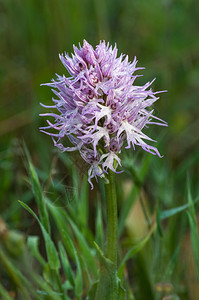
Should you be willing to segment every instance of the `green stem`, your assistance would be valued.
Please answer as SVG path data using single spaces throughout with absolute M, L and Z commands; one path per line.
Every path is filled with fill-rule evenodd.
M 107 213 L 107 238 L 106 253 L 106 257 L 109 258 L 117 267 L 117 251 L 118 231 L 118 223 L 117 206 L 117 202 L 115 186 L 115 174 L 111 171 L 110 170 L 108 176 L 109 182 L 110 183 L 106 185 L 106 193 Z
M 100 276 L 99 281 L 95 295 L 95 300 L 118 300 L 118 284 L 115 276 L 117 269 L 117 252 L 118 230 L 117 204 L 116 192 L 115 187 L 115 180 L 114 176 L 115 174 L 110 170 L 108 176 L 109 182 L 106 186 L 106 191 L 107 225 L 107 231 L 106 242 L 105 257 L 111 261 L 107 262 L 103 258 L 100 267 Z

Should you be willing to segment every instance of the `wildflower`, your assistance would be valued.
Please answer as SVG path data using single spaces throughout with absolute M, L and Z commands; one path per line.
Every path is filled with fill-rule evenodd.
M 45 84 L 53 88 L 52 90 L 58 99 L 53 99 L 54 104 L 51 106 L 44 106 L 52 109 L 56 108 L 58 113 L 52 112 L 40 115 L 54 118 L 54 123 L 47 120 L 48 126 L 39 128 L 44 132 L 51 136 L 55 145 L 62 151 L 79 151 L 81 156 L 90 166 L 88 173 L 88 180 L 93 188 L 91 178 L 102 176 L 110 170 L 116 172 L 117 165 L 122 165 L 119 156 L 122 147 L 129 148 L 139 146 L 144 150 L 160 157 L 161 156 L 157 148 L 146 143 L 155 141 L 141 131 L 150 124 L 154 124 L 163 126 L 167 126 L 166 122 L 154 116 L 152 111 L 147 109 L 160 98 L 156 96 L 158 92 L 154 92 L 149 88 L 153 81 L 147 83 L 143 86 L 135 86 L 134 82 L 138 75 L 134 75 L 134 72 L 143 68 L 136 67 L 137 61 L 135 56 L 133 62 L 129 62 L 128 57 L 122 54 L 117 58 L 117 47 L 110 46 L 103 41 L 98 44 L 95 49 L 84 39 L 83 46 L 78 48 L 74 46 L 74 53 L 71 58 L 67 53 L 60 55 L 61 61 L 68 71 L 71 77 L 57 75 L 57 80 L 52 80 L 52 82 Z M 66 136 L 72 146 L 65 147 L 64 143 Z M 57 133 L 45 131 L 49 129 L 55 129 Z

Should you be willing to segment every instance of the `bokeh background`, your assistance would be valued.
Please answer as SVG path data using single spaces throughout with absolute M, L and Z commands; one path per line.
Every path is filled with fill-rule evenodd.
M 39 231 L 36 225 L 32 224 L 32 217 L 23 211 L 17 200 L 28 201 L 34 207 L 34 200 L 31 192 L 28 188 L 25 179 L 24 157 L 20 148 L 24 140 L 41 177 L 44 181 L 54 165 L 58 178 L 70 189 L 72 184 L 68 173 L 60 160 L 56 158 L 57 152 L 49 137 L 39 132 L 38 127 L 46 123 L 38 114 L 45 111 L 38 103 L 51 104 L 52 93 L 48 87 L 40 87 L 41 83 L 49 82 L 56 74 L 67 73 L 59 60 L 58 54 L 66 51 L 71 53 L 73 44 L 77 45 L 85 39 L 94 46 L 101 40 L 109 41 L 113 46 L 116 42 L 120 53 L 127 53 L 132 61 L 135 55 L 138 60 L 138 66 L 145 67 L 142 71 L 143 77 L 137 78 L 137 84 L 142 84 L 156 77 L 153 87 L 154 90 L 168 90 L 160 95 L 160 99 L 154 106 L 155 114 L 168 122 L 169 128 L 149 128 L 150 134 L 158 141 L 157 145 L 164 159 L 152 158 L 145 182 L 149 205 L 153 209 L 158 201 L 163 208 L 171 208 L 184 204 L 187 200 L 186 185 L 187 175 L 190 179 L 192 193 L 195 198 L 198 192 L 199 172 L 198 162 L 199 158 L 199 50 L 199 2 L 195 0 L 122 0 L 80 0 L 0 0 L 0 216 L 10 230 L 16 230 L 23 235 L 31 234 L 34 230 Z M 181 256 L 178 257 L 178 267 L 185 256 L 191 256 L 189 234 L 189 227 L 185 217 L 176 217 L 171 226 L 173 245 L 168 250 L 168 257 L 177 246 L 178 240 L 183 244 Z M 176 289 L 181 295 L 181 299 L 199 299 L 197 292 L 196 276 L 194 272 L 194 267 L 188 268 L 189 262 L 184 269 L 176 273 L 174 282 L 177 279 Z M 10 289 L 9 276 L 0 270 L 0 274 Z M 141 158 L 150 154 L 140 153 Z M 183 254 L 186 248 L 188 255 Z

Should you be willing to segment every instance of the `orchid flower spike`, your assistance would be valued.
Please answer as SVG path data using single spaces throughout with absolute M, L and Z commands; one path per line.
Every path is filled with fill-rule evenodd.
M 142 86 L 137 86 L 133 83 L 138 75 L 134 75 L 134 72 L 144 68 L 136 67 L 137 61 L 136 56 L 132 62 L 130 62 L 127 55 L 122 54 L 117 58 L 117 46 L 112 47 L 102 41 L 94 48 L 84 39 L 83 45 L 78 48 L 74 45 L 74 54 L 61 54 L 60 59 L 66 69 L 69 71 L 70 77 L 61 76 L 57 75 L 57 79 L 44 85 L 51 86 L 56 98 L 51 106 L 46 107 L 56 109 L 56 113 L 51 112 L 40 115 L 54 118 L 54 122 L 47 120 L 48 126 L 39 128 L 41 131 L 51 136 L 55 145 L 62 151 L 78 151 L 84 160 L 89 164 L 88 173 L 88 180 L 93 189 L 93 185 L 91 179 L 103 176 L 110 170 L 117 173 L 117 165 L 121 166 L 121 161 L 119 157 L 122 147 L 127 148 L 138 146 L 144 150 L 155 155 L 161 156 L 158 150 L 147 142 L 155 142 L 150 137 L 143 133 L 143 129 L 148 127 L 149 123 L 163 126 L 167 126 L 167 123 L 153 115 L 153 111 L 148 109 L 159 97 L 155 96 L 160 92 L 154 92 L 149 88 L 153 81 L 149 82 Z M 67 137 L 70 146 L 64 146 Z M 54 132 L 47 132 L 50 128 Z

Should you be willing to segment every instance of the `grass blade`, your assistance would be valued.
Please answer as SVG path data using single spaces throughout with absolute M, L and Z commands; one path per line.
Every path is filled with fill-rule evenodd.
M 70 237 L 66 231 L 64 230 L 63 229 L 64 245 L 66 246 L 66 250 L 69 246 L 70 247 L 75 259 L 76 266 L 77 268 L 75 280 L 75 293 L 77 297 L 80 297 L 82 293 L 83 289 L 82 273 L 81 266 L 77 251 Z
M 46 250 L 49 264 L 51 269 L 56 270 L 57 270 L 60 268 L 60 264 L 58 256 L 57 251 L 53 242 L 50 236 L 44 227 L 35 213 L 24 203 L 20 201 L 18 202 L 37 220 L 41 228 L 45 242 Z
M 198 280 L 199 280 L 199 237 L 197 225 L 197 221 L 195 209 L 194 204 L 191 193 L 190 186 L 190 180 L 188 176 L 187 185 L 188 193 L 188 197 L 189 211 L 187 212 L 190 226 L 191 234 L 191 242 L 193 254 L 195 262 L 195 267 Z
M 70 282 L 72 288 L 73 287 L 75 286 L 75 277 L 69 262 L 67 254 L 61 242 L 60 241 L 58 245 L 59 249 L 59 252 L 62 264 L 67 280 Z
M 124 266 L 127 261 L 142 249 L 146 244 L 149 240 L 152 234 L 156 227 L 155 223 L 151 228 L 146 237 L 140 242 L 136 245 L 131 248 L 126 254 L 122 260 L 119 267 L 118 271 L 118 275 L 121 280 L 122 280 L 123 276 Z
M 33 193 L 35 197 L 39 211 L 39 215 L 41 220 L 41 222 L 45 229 L 49 234 L 50 230 L 50 226 L 48 214 L 46 207 L 45 199 L 44 199 L 39 181 L 36 171 L 32 163 L 29 160 L 29 168 L 31 177 L 32 187 Z
M 46 263 L 44 259 L 39 252 L 38 246 L 39 242 L 39 237 L 37 236 L 29 236 L 27 240 L 27 243 L 30 250 L 32 254 L 40 263 L 43 267 L 47 264 Z
M 23 143 L 23 145 L 24 149 L 28 164 L 28 169 L 31 180 L 32 189 L 37 205 L 39 210 L 39 214 L 41 221 L 42 224 L 48 233 L 50 233 L 50 226 L 48 214 L 46 207 L 46 203 L 44 198 L 38 176 L 34 166 L 32 163 L 30 155 L 25 143 Z

